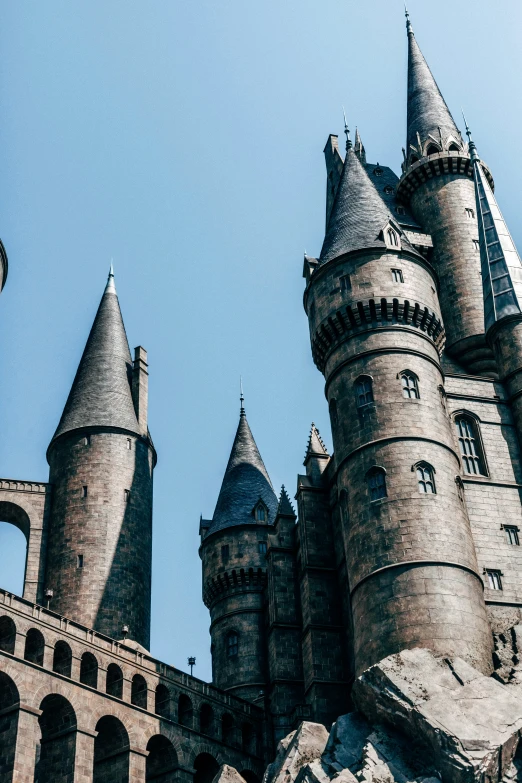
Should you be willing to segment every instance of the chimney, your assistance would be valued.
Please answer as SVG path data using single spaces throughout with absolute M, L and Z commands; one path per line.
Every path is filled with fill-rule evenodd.
M 148 375 L 147 352 L 143 347 L 139 346 L 135 348 L 132 375 L 132 383 L 131 390 L 135 411 L 141 434 L 146 437 L 148 430 Z

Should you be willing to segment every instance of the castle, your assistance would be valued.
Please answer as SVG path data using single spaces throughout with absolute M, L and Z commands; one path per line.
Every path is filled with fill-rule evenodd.
M 332 134 L 325 148 L 327 178 L 325 238 L 319 258 L 304 256 L 305 299 L 314 362 L 324 376 L 334 447 L 330 456 L 313 424 L 293 505 L 284 487 L 277 497 L 241 406 L 239 424 L 213 517 L 200 520 L 203 598 L 211 616 L 213 683 L 207 684 L 153 658 L 148 651 L 150 619 L 152 484 L 156 453 L 147 424 L 148 370 L 146 350 L 139 346 L 131 357 L 111 270 L 71 391 L 48 450 L 49 482 L 0 480 L 0 518 L 22 529 L 28 544 L 23 598 L 0 590 L 0 783 L 175 781 L 209 783 L 224 762 L 237 768 L 248 783 L 258 781 L 279 740 L 306 718 L 327 725 L 349 710 L 353 679 L 388 655 L 421 646 L 441 656 L 458 656 L 488 676 L 495 667 L 494 640 L 522 620 L 522 561 L 520 545 L 522 470 L 522 264 L 493 194 L 493 177 L 470 137 L 463 139 L 422 54 L 407 16 L 408 58 L 407 138 L 400 178 L 387 166 L 369 163 L 358 132 L 353 144 L 347 127 L 344 159 Z M 7 255 L 0 246 L 0 281 L 7 277 Z

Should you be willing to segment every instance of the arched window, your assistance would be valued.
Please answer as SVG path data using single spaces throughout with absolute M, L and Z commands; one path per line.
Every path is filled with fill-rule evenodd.
M 117 698 L 121 699 L 123 694 L 123 672 L 116 664 L 112 663 L 107 667 L 106 686 L 106 693 Z
M 180 724 L 190 728 L 192 728 L 193 718 L 193 707 L 191 699 L 185 694 L 181 694 L 179 698 L 178 705 L 178 721 Z
M 434 475 L 435 471 L 432 466 L 425 462 L 421 462 L 416 464 L 413 469 L 415 468 L 419 492 L 426 494 L 436 494 L 436 491 Z
M 155 713 L 164 718 L 170 719 L 170 692 L 166 685 L 159 683 L 155 692 Z
M 213 735 L 214 731 L 214 713 L 211 705 L 205 703 L 201 705 L 200 714 L 200 732 L 209 735 Z
M 448 148 L 450 152 L 459 152 L 460 150 L 458 146 L 454 143 L 451 143 Z
M 239 637 L 238 633 L 234 631 L 230 631 L 226 637 L 226 646 L 227 658 L 236 657 L 238 654 L 239 641 Z
M 136 706 L 146 709 L 147 707 L 147 683 L 144 677 L 139 674 L 135 674 L 132 680 L 131 687 L 131 703 Z
M 386 233 L 387 233 L 388 244 L 394 247 L 398 247 L 399 243 L 397 234 L 392 228 L 388 228 Z
M 399 374 L 401 379 L 403 397 L 407 399 L 419 399 L 420 397 L 418 382 L 417 376 L 413 372 L 406 370 Z
M 429 156 L 434 154 L 438 154 L 441 150 L 434 144 L 430 144 L 427 149 L 426 151 L 426 155 Z
M 13 655 L 15 651 L 16 631 L 16 627 L 14 622 L 9 616 L 0 617 L 0 650 L 9 653 Z
M 71 677 L 72 657 L 72 653 L 71 649 L 67 643 L 61 640 L 59 640 L 55 645 L 53 657 L 53 671 L 70 678 Z
M 24 655 L 25 660 L 36 664 L 43 667 L 44 659 L 45 641 L 41 632 L 36 629 L 31 629 L 27 632 Z
M 80 671 L 80 681 L 81 683 L 93 688 L 97 688 L 98 680 L 98 663 L 94 655 L 90 652 L 86 652 L 81 656 Z
M 178 766 L 178 761 L 177 754 L 170 740 L 162 735 L 154 735 L 148 742 L 146 747 L 148 754 L 146 761 L 146 781 L 156 781 L 156 783 L 162 783 L 174 779 L 174 773 Z
M 124 726 L 118 718 L 108 715 L 101 718 L 94 727 L 97 734 L 94 741 L 94 748 L 93 783 L 106 783 L 110 781 L 119 781 L 123 783 L 128 783 L 129 777 L 129 736 Z
M 455 423 L 464 470 L 467 474 L 476 475 L 486 475 L 485 461 L 478 428 L 478 424 L 475 419 L 468 415 L 462 414 L 455 417 Z
M 76 729 L 77 725 L 75 712 L 70 703 L 62 696 L 58 694 L 48 694 L 40 704 L 41 713 L 38 719 L 41 732 L 41 743 L 37 753 L 38 760 L 35 769 L 35 775 L 34 779 L 43 783 L 51 782 L 56 783 L 73 780 L 75 773 Z
M 360 408 L 374 402 L 372 377 L 365 375 L 360 377 L 356 380 L 355 384 L 357 403 L 357 407 Z
M 266 509 L 263 503 L 259 502 L 255 509 L 255 517 L 256 521 L 261 522 L 265 522 L 266 520 Z
M 368 487 L 371 501 L 374 501 L 382 498 L 387 497 L 386 478 L 386 474 L 384 469 L 379 467 L 373 467 L 367 474 Z

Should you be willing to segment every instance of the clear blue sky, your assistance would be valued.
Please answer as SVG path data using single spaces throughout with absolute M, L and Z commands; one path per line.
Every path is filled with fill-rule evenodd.
M 243 374 L 248 418 L 276 489 L 284 482 L 293 495 L 312 419 L 331 443 L 322 379 L 312 362 L 302 299 L 302 252 L 319 253 L 324 229 L 325 174 L 322 151 L 329 132 L 342 133 L 342 104 L 353 128 L 358 124 L 370 160 L 399 168 L 405 132 L 406 40 L 401 0 L 265 0 L 261 2 L 198 0 L 89 0 L 4 0 L 0 9 L 0 230 L 10 261 L 9 281 L 0 299 L 0 476 L 46 481 L 45 451 L 63 408 L 113 257 L 119 295 L 131 348 L 140 343 L 150 352 L 150 428 L 159 456 L 155 479 L 152 653 L 183 669 L 188 655 L 197 655 L 196 675 L 210 679 L 208 613 L 202 603 L 198 532 L 199 515 L 211 517 L 238 420 L 238 378 Z M 436 4 L 410 0 L 409 8 L 416 35 L 459 125 L 461 104 L 465 107 L 480 153 L 494 171 L 499 201 L 518 245 L 522 247 L 521 198 L 522 158 L 517 131 L 522 125 L 520 100 L 522 5 L 519 0 L 441 0 Z M 0 526 L 0 586 L 20 593 L 25 544 L 20 532 L 3 522 Z

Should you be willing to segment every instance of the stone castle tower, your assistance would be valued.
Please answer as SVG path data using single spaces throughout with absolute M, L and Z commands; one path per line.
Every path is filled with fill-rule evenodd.
M 23 597 L 0 590 L 0 783 L 139 783 L 211 783 L 224 763 L 237 768 L 244 783 L 257 783 L 279 740 L 307 720 L 327 725 L 351 711 L 363 678 L 395 655 L 423 655 L 434 671 L 457 657 L 471 681 L 495 683 L 508 713 L 512 699 L 498 682 L 519 679 L 517 640 L 522 632 L 522 505 L 522 263 L 496 201 L 493 180 L 467 129 L 464 141 L 421 52 L 407 16 L 408 68 L 407 138 L 401 177 L 385 166 L 369 162 L 358 130 L 353 143 L 347 126 L 344 157 L 333 134 L 325 146 L 327 177 L 325 238 L 319 256 L 304 258 L 304 307 L 308 319 L 313 360 L 324 378 L 335 453 L 330 454 L 313 423 L 293 502 L 284 486 L 277 497 L 248 423 L 241 395 L 239 423 L 212 519 L 200 519 L 203 599 L 210 612 L 213 683 L 206 683 L 154 658 L 148 651 L 150 636 L 152 479 L 157 456 L 147 426 L 148 380 L 147 352 L 138 346 L 132 359 L 119 306 L 112 269 L 61 418 L 48 449 L 49 482 L 0 479 L 0 518 L 22 529 L 28 544 Z M 511 727 L 490 765 L 487 780 L 498 782 L 522 735 L 522 706 L 506 716 Z M 302 775 L 298 783 L 329 783 L 324 767 Z M 446 691 L 470 685 L 457 673 L 444 671 Z M 452 752 L 442 779 L 449 782 L 465 755 Z M 7 278 L 7 257 L 0 242 L 0 289 Z M 222 770 L 216 783 L 234 783 L 231 771 Z M 487 714 L 499 736 L 503 717 Z M 467 735 L 473 755 L 485 744 Z

